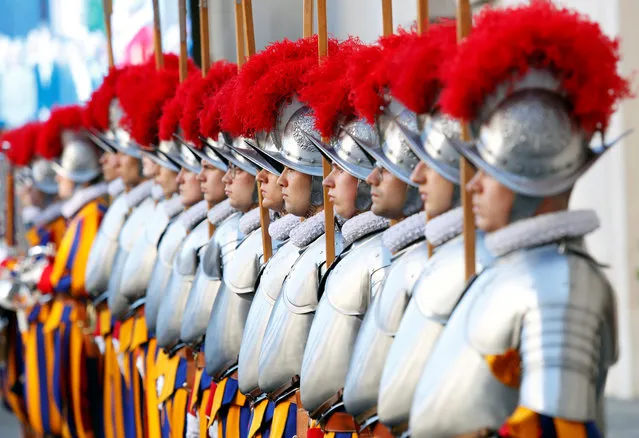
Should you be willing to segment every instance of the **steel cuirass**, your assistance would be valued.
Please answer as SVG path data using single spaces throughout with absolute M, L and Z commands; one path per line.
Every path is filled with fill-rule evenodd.
M 98 233 L 92 245 L 88 258 L 85 276 L 85 286 L 88 293 L 93 297 L 97 297 L 107 290 L 109 280 L 115 257 L 118 247 L 118 238 L 126 219 L 128 212 L 128 205 L 126 199 L 126 193 L 121 193 L 112 203 L 105 214 L 99 228 Z
M 216 229 L 201 258 L 197 273 L 187 300 L 180 332 L 180 339 L 190 344 L 197 344 L 202 340 L 206 332 L 212 307 L 222 283 L 222 275 L 225 271 L 225 267 L 233 258 L 241 238 L 238 229 L 238 221 L 241 215 L 227 204 L 228 214 L 224 219 L 216 223 Z
M 272 235 L 273 243 L 278 249 L 265 265 L 259 279 L 259 284 L 255 292 L 246 320 L 238 357 L 238 382 L 240 391 L 247 395 L 253 395 L 259 391 L 258 380 L 258 367 L 260 351 L 266 329 L 274 304 L 280 293 L 284 280 L 300 254 L 299 248 L 292 243 L 288 236 L 290 230 L 286 230 L 280 238 L 286 240 L 275 240 L 276 236 Z M 292 229 L 300 223 L 299 218 L 292 215 L 287 215 L 275 222 L 284 221 L 290 223 L 286 225 Z
M 204 351 L 205 351 L 207 373 L 214 378 L 218 379 L 237 363 L 245 323 L 253 297 L 258 276 L 261 270 L 263 254 L 261 231 L 259 227 L 249 233 L 238 246 L 232 261 L 227 265 L 222 277 L 222 284 L 214 301 L 206 331 Z
M 126 261 L 120 282 L 120 293 L 130 304 L 145 294 L 157 256 L 158 247 L 160 240 L 170 223 L 183 209 L 179 195 L 175 194 L 171 199 L 159 202 L 155 207 L 153 213 L 146 222 L 143 237 L 137 240 Z
M 145 317 L 148 329 L 151 334 L 156 335 L 156 327 L 160 305 L 167 291 L 169 282 L 172 272 L 174 259 L 180 250 L 188 234 L 195 225 L 201 223 L 201 221 L 206 215 L 206 202 L 202 201 L 182 213 L 170 224 L 160 242 L 158 253 L 146 294 L 145 313 Z
M 325 244 L 325 233 L 298 249 L 302 253 L 292 267 L 271 313 L 261 348 L 258 369 L 258 385 L 264 392 L 269 393 L 289 387 L 296 376 L 300 375 L 304 348 L 319 299 L 318 294 L 320 280 L 325 271 Z M 336 254 L 341 252 L 343 243 L 340 232 L 335 232 Z M 299 226 L 295 231 L 304 234 L 303 226 Z M 304 222 L 313 221 L 313 217 Z
M 380 421 L 396 433 L 403 432 L 407 428 L 410 410 L 415 388 L 424 366 L 435 344 L 465 289 L 466 283 L 464 276 L 464 246 L 463 237 L 459 235 L 435 248 L 435 254 L 428 262 L 414 288 L 409 302 L 387 356 L 380 382 L 377 409 Z M 477 251 L 477 261 L 476 272 L 480 272 L 488 261 L 489 257 L 483 246 L 483 234 L 478 232 L 476 247 Z M 461 217 L 459 224 L 461 231 Z
M 146 181 L 127 193 L 127 202 L 129 206 L 130 213 L 122 229 L 118 238 L 118 247 L 108 285 L 107 294 L 108 306 L 112 316 L 120 320 L 124 318 L 129 308 L 129 301 L 120 293 L 120 283 L 128 257 L 137 240 L 142 238 L 145 224 L 149 217 L 151 217 L 155 208 L 155 204 L 151 196 L 152 181 Z
M 497 257 L 470 285 L 448 321 L 423 370 L 413 397 L 409 425 L 413 437 L 444 437 L 474 432 L 486 428 L 497 431 L 520 404 L 534 412 L 575 422 L 601 421 L 601 406 L 607 370 L 617 359 L 617 346 L 615 304 L 613 292 L 600 267 L 585 251 L 582 236 L 597 228 L 598 220 L 592 211 L 577 211 L 546 214 L 519 221 L 485 237 L 486 248 Z M 517 358 L 521 376 L 515 381 L 502 381 L 504 374 L 490 368 L 505 356 Z
M 351 221 L 356 221 L 361 218 L 370 218 L 380 224 L 378 230 L 362 236 L 348 247 L 332 265 L 323 281 L 324 285 L 320 292 L 321 298 L 308 337 L 302 362 L 300 380 L 300 393 L 302 404 L 313 416 L 320 415 L 333 406 L 323 406 L 343 388 L 353 350 L 353 346 L 363 318 L 373 297 L 377 292 L 384 278 L 385 268 L 391 264 L 391 254 L 382 243 L 382 230 L 388 227 L 389 220 L 379 218 L 368 212 L 347 221 L 342 229 L 343 235 L 347 236 L 347 227 Z M 366 225 L 362 224 L 358 228 L 362 228 Z
M 156 322 L 156 331 L 157 345 L 161 348 L 168 349 L 175 345 L 179 340 L 185 306 L 198 268 L 200 258 L 204 251 L 204 247 L 208 241 L 208 221 L 204 219 L 188 234 L 173 261 L 171 272 L 164 295 L 161 299 Z

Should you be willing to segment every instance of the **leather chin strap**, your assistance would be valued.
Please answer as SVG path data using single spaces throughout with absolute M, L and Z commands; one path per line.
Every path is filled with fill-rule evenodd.
M 510 223 L 513 223 L 519 220 L 532 217 L 534 216 L 541 203 L 543 200 L 543 198 L 537 197 L 532 197 L 520 194 L 515 194 L 515 198 L 511 209 L 510 216 Z

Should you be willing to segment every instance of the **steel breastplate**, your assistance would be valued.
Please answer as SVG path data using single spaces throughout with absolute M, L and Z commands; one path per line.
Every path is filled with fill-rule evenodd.
M 178 343 L 187 300 L 197 271 L 203 247 L 208 239 L 208 222 L 205 218 L 190 232 L 174 259 L 171 273 L 165 294 L 160 303 L 156 324 L 156 331 L 157 345 L 161 348 L 169 348 Z
M 205 335 L 213 304 L 222 283 L 222 276 L 228 263 L 232 260 L 241 237 L 238 229 L 239 213 L 235 213 L 218 225 L 213 236 L 207 245 L 203 253 L 198 270 L 187 301 L 180 333 L 180 340 L 193 344 L 200 342 Z
M 290 384 L 293 378 L 300 375 L 303 352 L 319 298 L 318 294 L 319 282 L 325 268 L 325 234 L 323 234 L 307 246 L 294 264 L 282 286 L 282 290 L 273 308 L 264 337 L 260 354 L 258 373 L 258 383 L 260 388 L 268 393 L 275 391 Z M 340 234 L 336 232 L 335 237 L 337 255 L 342 251 L 342 239 Z
M 96 297 L 107 290 L 109 280 L 118 247 L 118 237 L 125 222 L 128 209 L 125 195 L 121 194 L 116 198 L 107 211 L 103 218 L 97 235 L 92 245 L 87 262 L 85 277 L 85 286 L 87 291 L 91 296 Z
M 519 404 L 552 417 L 567 418 L 579 422 L 595 421 L 599 416 L 606 371 L 615 359 L 616 341 L 613 293 L 602 272 L 590 259 L 565 250 L 562 244 L 552 244 L 516 251 L 503 257 L 485 271 L 469 286 L 432 351 L 417 385 L 410 413 L 410 428 L 414 437 L 453 436 L 485 428 L 498 429 Z M 510 387 L 502 383 L 490 369 L 487 358 L 508 353 L 517 355 L 521 363 L 521 382 Z M 455 406 L 454 414 L 450 411 L 449 406 Z
M 380 232 L 361 239 L 353 244 L 346 252 L 342 254 L 327 274 L 323 292 L 308 337 L 301 367 L 300 384 L 300 395 L 303 406 L 310 412 L 315 411 L 343 388 L 355 341 L 364 315 L 384 276 L 384 268 L 390 264 L 390 254 L 382 244 Z
M 157 256 L 159 242 L 171 219 L 167 214 L 161 203 L 156 205 L 149 220 L 145 225 L 144 236 L 136 241 L 125 264 L 120 283 L 120 290 L 122 295 L 131 303 L 144 295 L 149 282 Z
M 424 365 L 435 343 L 464 291 L 466 282 L 462 274 L 464 270 L 464 247 L 462 235 L 437 248 L 434 256 L 429 260 L 413 290 L 412 295 L 387 356 L 382 374 L 377 407 L 380 420 L 390 428 L 407 425 L 415 388 Z M 476 271 L 481 273 L 481 265 Z
M 238 359 L 238 382 L 240 390 L 243 394 L 250 394 L 258 388 L 258 369 L 260 352 L 267 325 L 273 308 L 282 288 L 282 284 L 300 254 L 298 247 L 287 241 L 277 251 L 267 263 L 260 278 L 259 284 L 251 304 L 244 329 Z
M 158 249 L 158 253 L 146 294 L 145 311 L 145 316 L 147 327 L 150 333 L 154 335 L 156 333 L 157 319 L 161 302 L 166 292 L 168 283 L 172 272 L 173 262 L 176 255 L 182 246 L 187 236 L 187 231 L 185 228 L 180 215 L 168 226 L 167 230 L 161 240 Z
M 129 300 L 122 294 L 121 283 L 129 256 L 137 241 L 143 239 L 143 232 L 145 224 L 149 217 L 153 215 L 154 205 L 154 201 L 149 197 L 140 203 L 130 214 L 122 228 L 118 241 L 118 249 L 108 285 L 108 306 L 112 316 L 119 320 L 123 319 L 127 312 L 129 307 Z
M 374 299 L 365 316 L 355 342 L 351 359 L 345 381 L 343 399 L 347 411 L 358 419 L 374 410 L 377 405 L 378 390 L 385 359 L 408 302 L 409 295 L 428 257 L 426 241 L 418 241 L 395 255 L 380 291 Z
M 237 363 L 241 343 L 246 320 L 253 297 L 255 287 L 260 269 L 260 261 L 263 255 L 261 233 L 259 228 L 250 233 L 240 244 L 236 251 L 234 259 L 229 264 L 223 276 L 223 283 L 214 302 L 206 332 L 205 341 L 206 370 L 209 375 L 218 378 Z

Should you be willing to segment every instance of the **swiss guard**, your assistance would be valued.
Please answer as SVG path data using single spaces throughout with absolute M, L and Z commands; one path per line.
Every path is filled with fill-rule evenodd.
M 531 437 L 599 437 L 604 433 L 603 394 L 607 372 L 618 356 L 614 293 L 601 268 L 584 247 L 584 237 L 599 227 L 598 217 L 590 210 L 570 211 L 567 207 L 574 184 L 611 144 L 592 147 L 603 136 L 616 103 L 629 95 L 629 82 L 618 75 L 618 44 L 603 34 L 599 26 L 577 13 L 542 1 L 528 6 L 480 12 L 471 35 L 459 49 L 440 100 L 444 113 L 469 122 L 476 141 L 473 145 L 454 144 L 479 170 L 466 188 L 472 193 L 477 228 L 485 232 L 485 247 L 496 259 L 470 284 L 449 319 L 422 372 L 412 404 L 409 425 L 413 437 L 478 436 Z

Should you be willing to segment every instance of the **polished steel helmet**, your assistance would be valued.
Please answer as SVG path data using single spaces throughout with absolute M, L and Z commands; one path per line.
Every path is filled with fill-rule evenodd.
M 214 142 L 208 143 L 215 153 L 227 162 L 236 166 L 248 173 L 254 176 L 258 173 L 259 169 L 255 164 L 242 155 L 235 151 L 236 149 L 243 146 L 245 142 L 243 137 L 232 137 L 226 133 L 220 133 L 218 137 L 218 141 Z M 234 145 L 234 149 L 230 147 Z
M 221 170 L 225 172 L 228 170 L 228 160 L 217 151 L 216 148 L 226 147 L 223 133 L 219 133 L 217 141 L 210 138 L 199 137 L 202 144 L 201 150 L 192 145 L 191 144 L 192 152 L 194 153 L 201 159 Z M 218 146 L 218 142 L 222 142 L 222 146 Z
M 109 109 L 109 130 L 102 135 L 98 135 L 107 146 L 116 151 L 121 152 L 139 159 L 141 156 L 141 149 L 131 137 L 131 136 L 125 129 L 120 126 L 120 122 L 124 116 L 124 113 L 117 99 L 113 99 L 110 104 Z
M 560 83 L 550 72 L 543 70 L 532 70 L 516 82 L 503 84 L 485 100 L 471 127 L 477 141 L 471 145 L 454 142 L 459 151 L 474 164 L 517 193 L 536 198 L 556 195 L 567 192 L 603 151 L 607 150 L 612 144 L 605 145 L 599 150 L 590 149 L 592 134 L 583 130 L 572 117 L 569 106 L 561 91 Z
M 58 194 L 58 185 L 55 179 L 56 173 L 54 166 L 55 162 L 41 158 L 37 158 L 31 165 L 31 169 L 30 176 L 33 182 L 33 185 L 40 191 L 50 195 Z
M 265 170 L 277 176 L 281 175 L 284 168 L 282 164 L 276 161 L 266 154 L 258 147 L 258 143 L 256 139 L 243 138 L 244 142 L 235 142 L 229 145 L 230 148 L 243 157 L 248 160 L 257 167 Z
M 201 166 L 200 157 L 194 151 L 195 147 L 178 134 L 174 134 L 175 142 L 177 146 L 168 157 L 176 163 L 179 167 L 196 174 L 201 171 Z
M 142 150 L 142 154 L 150 159 L 157 164 L 166 168 L 174 172 L 178 172 L 180 169 L 178 164 L 170 158 L 170 155 L 179 155 L 179 150 L 178 146 L 174 140 L 164 140 L 160 141 L 159 145 L 150 150 Z
M 98 154 L 95 148 L 81 136 L 76 133 L 69 131 L 64 131 L 62 134 L 63 151 L 59 163 L 53 163 L 53 168 L 56 173 L 77 183 L 85 183 L 94 179 L 100 175 L 101 171 Z

